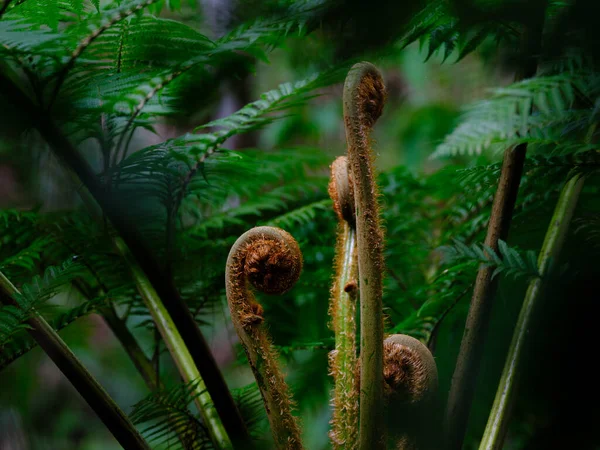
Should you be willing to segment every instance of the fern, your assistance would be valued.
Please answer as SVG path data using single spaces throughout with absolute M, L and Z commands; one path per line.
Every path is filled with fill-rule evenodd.
M 199 395 L 195 390 L 200 381 L 196 380 L 187 384 L 175 386 L 174 388 L 157 391 L 134 405 L 131 417 L 132 422 L 137 425 L 146 424 L 142 431 L 143 435 L 154 445 L 158 447 L 165 446 L 169 448 L 198 449 L 213 448 L 204 426 L 196 416 L 190 412 L 188 408 L 195 395 Z
M 81 273 L 82 267 L 78 264 L 72 261 L 68 261 L 59 267 L 48 267 L 42 276 L 35 276 L 29 283 L 22 285 L 20 294 L 15 296 L 15 300 L 19 306 L 7 305 L 0 307 L 0 347 L 4 346 L 13 335 L 28 327 L 25 323 L 35 309 L 39 309 L 45 302 L 59 292 L 63 286 L 76 276 Z
M 57 331 L 62 330 L 77 320 L 90 314 L 99 311 L 106 306 L 108 301 L 114 299 L 114 295 L 107 295 L 83 302 L 82 304 L 59 314 L 55 314 L 53 318 L 49 321 L 51 326 Z M 36 347 L 38 344 L 29 334 L 23 333 L 20 330 L 27 327 L 22 327 L 19 329 L 13 329 L 12 338 L 3 345 L 0 354 L 0 370 L 13 362 L 17 359 Z M 26 320 L 26 315 L 22 315 L 19 320 L 21 321 Z
M 455 245 L 439 248 L 443 254 L 447 263 L 459 261 L 476 261 L 488 266 L 497 267 L 492 275 L 492 279 L 499 274 L 503 273 L 509 276 L 517 277 L 521 276 L 528 277 L 541 277 L 537 266 L 536 253 L 533 251 L 527 251 L 524 255 L 514 248 L 509 247 L 504 241 L 499 240 L 499 253 L 497 253 L 491 248 L 484 244 L 474 244 L 469 247 L 462 242 L 455 240 Z
M 523 143 L 553 146 L 552 152 L 578 152 L 594 149 L 591 145 L 584 144 L 582 139 L 574 141 L 594 120 L 595 114 L 593 110 L 575 108 L 576 98 L 579 103 L 586 105 L 595 99 L 587 97 L 596 95 L 598 79 L 593 72 L 583 71 L 572 74 L 566 74 L 542 76 L 516 83 L 508 87 L 493 90 L 491 98 L 473 105 L 464 113 L 461 124 L 439 145 L 432 156 L 437 157 L 460 154 L 474 155 L 488 149 L 502 150 L 508 146 Z

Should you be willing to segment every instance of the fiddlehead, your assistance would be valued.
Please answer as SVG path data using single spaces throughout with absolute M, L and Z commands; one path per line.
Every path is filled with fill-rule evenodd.
M 438 385 L 438 374 L 436 364 L 432 355 L 427 346 L 411 336 L 399 334 L 388 336 L 383 343 L 383 364 L 384 396 L 386 401 L 388 413 L 388 428 L 397 450 L 413 450 L 432 447 L 425 445 L 425 441 L 431 439 L 435 425 L 432 412 L 433 404 Z
M 380 224 L 376 186 L 372 161 L 373 157 L 369 142 L 372 127 L 381 114 L 385 102 L 386 92 L 380 72 L 371 63 L 361 62 L 352 67 L 346 79 L 343 92 L 344 114 L 350 171 L 354 188 L 359 276 L 361 327 L 360 345 L 361 349 L 360 424 L 359 446 L 360 450 L 370 450 L 384 448 L 384 430 L 381 407 L 383 396 L 383 346 L 382 275 L 384 271 L 383 252 L 383 233 Z
M 357 362 L 355 339 L 356 339 L 356 303 L 358 291 L 357 280 L 357 264 L 354 201 L 352 186 L 349 176 L 347 157 L 337 157 L 331 167 L 331 180 L 329 186 L 329 193 L 339 220 L 335 256 L 335 277 L 331 292 L 331 298 L 329 311 L 335 336 L 335 349 L 329 355 L 331 373 L 334 379 L 334 384 L 332 429 L 329 434 L 334 449 L 356 449 L 358 430 L 358 400 L 359 392 L 357 387 L 355 370 Z
M 256 300 L 247 283 L 260 291 L 270 294 L 282 294 L 290 290 L 299 277 L 302 267 L 302 256 L 298 245 L 292 236 L 283 230 L 272 227 L 256 227 L 243 234 L 235 243 L 230 251 L 226 268 L 226 290 L 233 323 L 254 374 L 264 402 L 276 447 L 280 449 L 302 449 L 299 426 L 296 419 L 292 414 L 292 401 L 286 384 L 277 362 L 277 354 L 271 344 L 271 340 L 264 325 L 263 308 Z
M 437 390 L 438 382 L 437 368 L 433 356 L 425 344 L 410 336 L 401 334 L 395 334 L 386 338 L 383 344 L 384 350 L 384 370 L 383 374 L 385 395 L 387 401 L 397 401 L 405 404 L 418 405 L 430 400 Z

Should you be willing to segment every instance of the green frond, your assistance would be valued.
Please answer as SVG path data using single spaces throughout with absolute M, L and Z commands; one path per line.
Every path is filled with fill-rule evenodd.
M 594 73 L 584 71 L 579 73 L 542 76 L 522 81 L 505 88 L 494 89 L 490 99 L 474 104 L 464 113 L 460 124 L 436 149 L 431 157 L 440 157 L 461 154 L 477 155 L 486 150 L 503 150 L 508 147 L 520 143 L 536 144 L 551 147 L 552 151 L 570 152 L 592 150 L 593 146 L 584 143 L 582 135 L 594 120 L 595 112 L 587 107 L 593 101 L 598 81 Z
M 455 240 L 455 246 L 443 246 L 439 250 L 443 253 L 446 263 L 451 263 L 459 261 L 465 261 L 482 263 L 487 266 L 495 267 L 492 278 L 504 272 L 507 276 L 541 277 L 537 265 L 537 256 L 535 252 L 531 250 L 524 253 L 514 248 L 509 247 L 504 240 L 498 240 L 499 250 L 498 254 L 491 248 L 484 244 L 475 244 L 468 246 L 461 241 Z
M 58 332 L 77 320 L 90 314 L 96 312 L 106 306 L 108 301 L 114 299 L 113 295 L 106 295 L 85 302 L 73 308 L 68 309 L 67 311 L 56 314 L 49 320 L 50 325 Z M 17 330 L 18 335 L 14 336 L 7 342 L 3 345 L 0 351 L 0 370 L 7 366 L 37 346 L 37 342 L 28 333 L 24 333 Z
M 244 387 L 232 390 L 232 396 L 249 430 L 252 437 L 257 440 L 263 438 L 268 427 L 268 420 L 260 392 L 256 383 L 252 383 Z
M 45 271 L 43 275 L 34 277 L 30 282 L 21 286 L 20 293 L 14 297 L 19 306 L 5 305 L 0 307 L 0 347 L 4 346 L 14 334 L 28 327 L 25 322 L 31 315 L 34 309 L 39 309 L 41 305 L 60 291 L 64 285 L 68 283 L 77 276 L 82 273 L 82 267 L 74 261 L 68 261 L 57 267 L 48 267 Z
M 577 234 L 583 235 L 586 240 L 592 244 L 595 248 L 600 248 L 600 215 L 592 215 L 594 216 L 583 218 L 579 218 L 574 220 L 574 225 L 576 225 L 575 232 Z
M 131 417 L 132 422 L 136 425 L 143 425 L 142 434 L 157 448 L 196 450 L 213 448 L 210 439 L 204 426 L 196 415 L 189 410 L 190 405 L 198 394 L 196 390 L 199 380 L 194 381 L 167 389 L 163 389 L 153 393 L 133 406 Z
M 264 225 L 277 227 L 285 229 L 290 229 L 298 225 L 302 225 L 307 224 L 315 220 L 317 216 L 323 214 L 324 212 L 331 213 L 333 207 L 331 199 L 323 199 L 300 207 L 272 219 L 264 223 Z

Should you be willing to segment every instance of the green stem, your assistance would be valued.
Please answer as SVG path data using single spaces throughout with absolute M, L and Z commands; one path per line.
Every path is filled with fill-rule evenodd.
M 133 335 L 126 325 L 117 315 L 112 306 L 110 306 L 102 311 L 102 316 L 123 347 L 148 387 L 152 391 L 158 389 L 161 385 L 160 381 L 156 375 L 151 362 L 146 356 Z
M 335 283 L 332 289 L 332 296 L 330 309 L 335 337 L 335 350 L 330 353 L 330 369 L 334 379 L 334 390 L 332 428 L 330 433 L 333 449 L 356 449 L 358 433 L 358 395 L 356 379 L 356 367 L 357 363 L 356 346 L 356 327 L 357 275 L 356 232 L 345 220 L 339 224 L 338 241 L 336 248 L 336 276 Z
M 382 112 L 386 93 L 381 74 L 372 64 L 364 62 L 353 66 L 346 79 L 343 92 L 344 116 L 348 149 L 348 157 L 353 183 L 355 200 L 358 261 L 359 275 L 361 331 L 360 336 L 360 402 L 359 449 L 364 450 L 375 450 L 385 448 L 385 429 L 383 417 L 383 327 L 382 296 L 384 264 L 383 259 L 383 233 L 380 225 L 377 192 L 372 161 L 373 156 L 369 143 L 370 133 L 374 124 Z
M 27 324 L 31 327 L 28 331 L 82 396 L 122 446 L 127 449 L 151 449 L 121 409 L 77 358 L 67 345 L 39 313 L 34 311 L 32 317 L 27 320 Z M 19 302 L 14 298 L 20 294 L 17 288 L 0 271 L 0 287 L 1 303 L 9 304 L 19 308 Z
M 550 264 L 557 261 L 584 182 L 584 177 L 575 174 L 564 186 L 556 206 L 541 250 L 538 259 L 538 266 L 541 276 L 534 279 L 530 282 L 516 326 L 491 413 L 479 449 L 494 450 L 502 448 L 510 416 L 511 408 L 517 388 L 524 350 L 526 346 L 532 318 L 544 293 L 544 287 L 550 268 Z
M 122 238 L 115 237 L 114 241 L 115 245 L 130 269 L 138 290 L 148 309 L 182 377 L 186 383 L 199 380 L 194 391 L 195 402 L 214 445 L 219 449 L 233 449 L 232 444 L 214 407 L 213 402 L 204 382 L 179 332 L 157 293 L 143 272 L 134 259 Z
M 347 156 L 340 156 L 331 164 L 331 177 L 328 190 L 338 219 L 338 225 L 334 264 L 336 273 L 331 291 L 331 298 L 329 312 L 335 337 L 335 349 L 329 354 L 330 372 L 334 379 L 332 427 L 329 434 L 333 448 L 351 450 L 355 449 L 358 443 L 358 403 L 359 399 L 357 373 L 356 334 L 356 306 L 358 290 L 358 273 L 353 189 L 350 182 Z
M 472 402 L 490 320 L 493 302 L 498 284 L 498 277 L 492 277 L 495 268 L 483 265 L 479 268 L 457 360 L 453 375 L 445 413 L 444 426 L 444 442 L 448 450 L 458 450 L 462 448 Z M 508 148 L 505 152 L 497 190 L 495 195 L 485 240 L 485 244 L 498 252 L 498 241 L 507 239 L 520 184 L 527 148 L 527 144 L 521 144 L 513 148 Z M 537 69 L 536 57 L 540 51 L 545 11 L 545 0 L 537 0 L 539 4 L 540 17 L 532 17 L 529 25 L 524 29 L 521 44 L 526 60 L 515 76 L 515 81 L 533 77 Z

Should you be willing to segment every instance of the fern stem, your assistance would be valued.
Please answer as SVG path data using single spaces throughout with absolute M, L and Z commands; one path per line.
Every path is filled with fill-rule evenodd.
M 369 142 L 369 135 L 374 124 L 381 114 L 385 100 L 385 89 L 380 72 L 370 63 L 363 62 L 353 66 L 345 81 L 343 97 L 344 103 L 344 118 L 348 150 L 348 159 L 354 184 L 359 276 L 361 329 L 360 338 L 360 408 L 359 449 L 364 450 L 377 450 L 385 447 L 385 433 L 383 415 L 383 324 L 382 296 L 384 264 L 383 259 L 383 232 L 380 225 L 377 192 L 372 161 L 373 157 Z
M 248 431 L 205 339 L 192 315 L 180 295 L 171 277 L 166 276 L 161 266 L 134 224 L 135 218 L 130 216 L 128 207 L 119 196 L 112 195 L 95 174 L 87 162 L 54 123 L 51 117 L 33 103 L 29 97 L 25 95 L 19 86 L 3 73 L 0 73 L 0 91 L 6 100 L 15 107 L 22 110 L 49 145 L 53 152 L 74 172 L 81 183 L 85 186 L 119 234 L 160 298 L 169 300 L 165 306 L 193 358 L 195 364 L 201 374 L 229 437 L 243 449 L 250 438 Z
M 329 312 L 335 337 L 335 348 L 329 355 L 330 371 L 334 379 L 332 427 L 329 434 L 333 448 L 351 450 L 356 448 L 358 441 L 358 402 L 359 398 L 356 373 L 357 362 L 356 345 L 356 306 L 358 290 L 357 280 L 358 274 L 354 209 L 354 199 L 348 176 L 348 163 L 346 157 L 338 157 L 331 166 L 331 179 L 329 190 L 338 218 L 338 225 L 335 261 L 336 272 L 332 288 Z
M 532 318 L 539 308 L 539 304 L 544 295 L 545 282 L 551 269 L 550 265 L 558 260 L 584 181 L 584 176 L 576 175 L 567 181 L 562 190 L 544 240 L 538 259 L 538 264 L 540 275 L 530 281 L 515 329 L 507 358 L 487 425 L 479 448 L 487 450 L 498 450 L 502 448 L 510 417 L 512 404 L 516 393 L 523 355 L 526 347 Z
M 112 306 L 109 306 L 102 311 L 102 316 L 115 336 L 119 341 L 150 390 L 153 391 L 159 388 L 161 384 L 159 379 L 153 369 L 151 361 L 146 356 L 136 339 L 123 321 L 117 315 Z
M 39 313 L 33 311 L 33 316 L 26 321 L 31 328 L 27 331 L 33 337 L 86 401 L 121 445 L 127 449 L 141 449 L 150 450 L 150 448 L 125 414 L 74 354 L 58 334 Z M 0 272 L 0 302 L 20 308 L 19 302 L 14 297 L 20 295 L 18 290 L 2 272 Z
M 214 407 L 213 401 L 185 343 L 161 300 L 143 272 L 134 259 L 122 239 L 115 237 L 114 242 L 119 252 L 125 260 L 134 278 L 137 288 L 149 311 L 185 383 L 196 381 L 194 392 L 194 400 L 214 445 L 219 449 L 233 449 L 232 444 Z
M 281 294 L 286 292 L 296 283 L 302 268 L 302 255 L 297 243 L 291 235 L 278 228 L 262 226 L 251 229 L 238 238 L 231 249 L 227 261 L 225 278 L 227 297 L 233 323 L 245 352 L 261 393 L 269 421 L 276 448 L 280 450 L 302 450 L 301 433 L 297 420 L 292 413 L 293 403 L 277 361 L 277 355 L 265 326 L 262 307 L 256 300 L 248 285 L 250 283 L 257 289 L 270 294 Z
M 498 283 L 498 277 L 492 278 L 495 268 L 483 265 L 479 268 L 457 360 L 452 379 L 444 420 L 444 442 L 448 450 L 461 450 L 474 394 L 480 364 L 483 354 L 486 335 L 490 320 L 493 301 Z M 505 151 L 498 187 L 494 198 L 485 243 L 497 253 L 499 240 L 507 238 L 518 193 L 528 144 L 521 144 Z M 539 54 L 545 14 L 545 0 L 540 0 L 539 17 L 532 17 L 530 25 L 524 29 L 521 44 L 526 60 L 515 76 L 515 81 L 533 77 L 538 69 L 535 57 Z
M 356 231 L 346 222 L 342 222 L 339 226 L 336 256 L 337 276 L 332 290 L 331 313 L 335 336 L 335 350 L 330 353 L 330 365 L 334 380 L 334 390 L 332 428 L 330 434 L 333 448 L 340 449 L 351 449 L 356 448 L 358 433 L 358 395 L 355 372 L 357 361 L 355 340 L 356 336 L 356 322 L 355 318 L 357 295 L 357 276 Z

